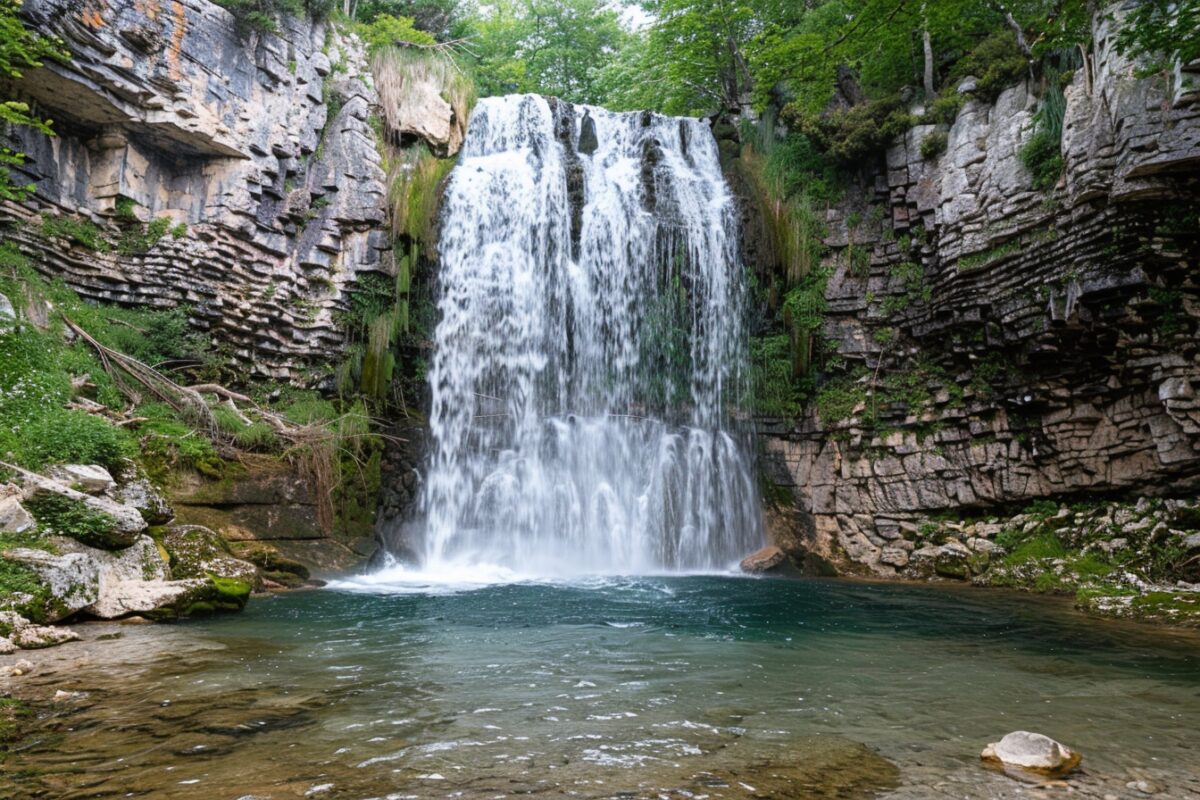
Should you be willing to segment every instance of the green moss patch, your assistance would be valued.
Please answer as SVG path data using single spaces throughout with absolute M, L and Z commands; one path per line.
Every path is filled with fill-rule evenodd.
M 111 515 L 91 508 L 84 502 L 61 495 L 43 492 L 24 502 L 25 506 L 38 522 L 43 530 L 72 538 L 90 546 L 102 548 L 110 547 L 110 535 L 116 525 L 116 521 Z
M 48 621 L 47 608 L 54 599 L 50 590 L 35 571 L 23 565 L 5 558 L 0 553 L 0 608 L 11 610 L 34 622 L 43 623 Z

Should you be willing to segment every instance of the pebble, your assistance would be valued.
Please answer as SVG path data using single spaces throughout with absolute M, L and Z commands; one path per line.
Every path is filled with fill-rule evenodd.
M 25 659 L 21 659 L 11 665 L 0 667 L 0 677 L 12 677 L 26 675 L 33 671 L 35 667 L 33 663 Z
M 1130 781 L 1126 784 L 1126 788 L 1140 792 L 1144 794 L 1155 794 L 1161 791 L 1157 785 L 1145 780 Z

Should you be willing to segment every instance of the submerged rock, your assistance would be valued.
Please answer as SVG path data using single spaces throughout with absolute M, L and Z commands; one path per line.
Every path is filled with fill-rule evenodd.
M 1082 758 L 1080 754 L 1066 746 L 1042 734 L 1025 731 L 1015 731 L 1006 735 L 998 742 L 988 744 L 981 753 L 981 758 L 987 762 L 1057 775 L 1066 773 L 1078 766 Z
M 13 664 L 0 667 L 0 677 L 15 677 L 29 674 L 34 670 L 35 665 L 27 660 L 22 659 Z
M 729 798 L 804 798 L 808 800 L 828 800 L 873 797 L 899 785 L 899 771 L 894 764 L 865 745 L 835 735 L 799 737 L 789 741 L 787 753 L 762 753 L 733 742 L 710 756 L 702 771 L 692 773 L 684 781 L 676 777 L 682 765 L 664 766 L 662 775 L 655 775 L 655 784 L 669 787 L 674 791 L 654 796 Z
M 40 649 L 80 639 L 79 635 L 67 628 L 39 625 L 12 611 L 0 611 L 0 653 L 13 653 L 16 648 L 27 649 Z

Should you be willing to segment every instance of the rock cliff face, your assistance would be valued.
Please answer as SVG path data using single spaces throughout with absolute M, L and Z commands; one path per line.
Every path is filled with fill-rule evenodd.
M 37 183 L 36 201 L 0 207 L 5 232 L 48 274 L 62 278 L 86 297 L 112 302 L 158 306 L 190 305 L 194 323 L 210 331 L 229 357 L 264 375 L 290 379 L 303 364 L 334 352 L 343 340 L 333 318 L 355 276 L 366 271 L 391 272 L 390 239 L 384 230 L 384 175 L 368 120 L 377 101 L 359 42 L 325 24 L 285 16 L 278 34 L 239 35 L 232 14 L 206 0 L 27 0 L 22 11 L 37 31 L 60 36 L 71 53 L 70 61 L 30 71 L 4 95 L 27 99 L 55 123 L 56 137 L 20 129 L 14 148 L 28 153 L 27 180 Z M 45 234 L 38 215 L 65 213 L 88 217 L 113 242 L 138 223 L 169 217 L 174 235 L 100 248 Z
M 1012 87 L 991 106 L 970 98 L 946 133 L 948 149 L 936 159 L 923 159 L 920 144 L 935 126 L 916 126 L 887 153 L 886 166 L 828 217 L 833 258 L 824 336 L 836 346 L 838 366 L 825 376 L 835 386 L 797 422 L 760 421 L 771 480 L 794 493 L 807 548 L 853 569 L 883 575 L 907 574 L 919 520 L 950 510 L 967 515 L 1021 508 L 1034 498 L 1082 499 L 1094 495 L 1179 495 L 1200 488 L 1200 354 L 1196 337 L 1200 307 L 1200 95 L 1166 91 L 1161 79 L 1137 79 L 1132 65 L 1117 55 L 1104 22 L 1096 29 L 1097 52 L 1065 87 L 1064 177 L 1051 192 L 1036 191 L 1018 155 L 1032 135 L 1037 99 L 1028 86 Z

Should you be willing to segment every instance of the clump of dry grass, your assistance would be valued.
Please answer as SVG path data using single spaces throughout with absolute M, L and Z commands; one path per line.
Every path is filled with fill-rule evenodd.
M 404 110 L 416 105 L 418 86 L 428 84 L 438 87 L 440 96 L 449 104 L 453 113 L 453 125 L 457 127 L 457 138 L 460 142 L 465 134 L 469 114 L 476 99 L 475 83 L 458 65 L 451 54 L 438 49 L 415 48 L 396 45 L 382 48 L 373 55 L 371 66 L 376 88 L 382 105 L 387 131 L 399 131 L 402 127 Z M 397 140 L 394 145 L 403 144 Z

